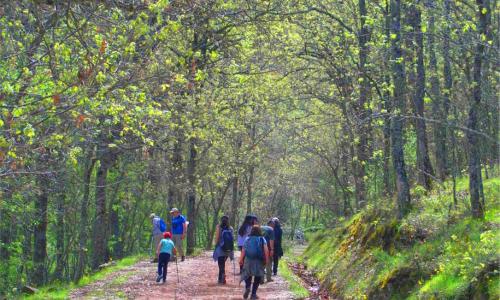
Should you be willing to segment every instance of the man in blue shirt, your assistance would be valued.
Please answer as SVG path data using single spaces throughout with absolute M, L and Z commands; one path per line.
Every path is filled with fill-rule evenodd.
M 183 248 L 183 241 L 185 238 L 187 230 L 187 225 L 185 217 L 183 216 L 177 208 L 173 208 L 170 212 L 172 216 L 172 239 L 177 248 L 177 252 L 181 257 L 181 261 L 185 261 L 185 256 Z

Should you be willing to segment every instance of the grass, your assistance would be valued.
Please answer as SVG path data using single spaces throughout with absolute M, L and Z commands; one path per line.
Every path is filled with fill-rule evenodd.
M 383 208 L 392 206 L 379 204 L 378 208 L 370 207 L 346 221 L 338 228 L 320 231 L 310 239 L 311 242 L 301 258 L 317 275 L 323 286 L 329 287 L 335 296 L 344 299 L 364 299 L 368 298 L 399 299 L 447 299 L 476 297 L 487 291 L 492 299 L 499 299 L 500 289 L 497 263 L 500 259 L 500 204 L 500 178 L 495 177 L 484 181 L 484 191 L 487 207 L 484 220 L 471 219 L 467 192 L 468 178 L 457 179 L 458 206 L 454 208 L 450 182 L 426 195 L 425 192 L 415 191 L 420 196 L 412 198 L 414 206 L 411 213 L 400 222 L 393 218 L 394 211 Z
M 302 286 L 301 281 L 290 269 L 288 266 L 286 259 L 282 259 L 279 263 L 280 271 L 280 275 L 289 283 L 289 287 L 294 296 L 299 299 L 305 298 L 310 295 L 309 294 L 308 290 L 304 287 Z
M 84 276 L 78 283 L 58 284 L 54 284 L 46 286 L 38 290 L 36 294 L 22 297 L 24 299 L 34 300 L 51 299 L 67 299 L 72 290 L 83 287 L 97 281 L 105 279 L 110 274 L 133 265 L 146 257 L 143 255 L 137 255 L 124 258 L 116 262 L 116 264 L 95 273 Z M 127 280 L 120 276 L 112 281 L 118 283 L 122 280 Z

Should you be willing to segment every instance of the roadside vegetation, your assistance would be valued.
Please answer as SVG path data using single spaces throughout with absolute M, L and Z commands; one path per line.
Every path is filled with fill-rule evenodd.
M 321 282 L 340 298 L 352 299 L 497 299 L 500 295 L 498 265 L 500 261 L 500 179 L 496 178 L 485 180 L 484 185 L 485 198 L 492 200 L 487 206 L 484 220 L 471 218 L 467 197 L 466 186 L 467 178 L 461 178 L 457 183 L 458 201 L 455 207 L 450 182 L 442 187 L 438 187 L 427 195 L 418 193 L 418 189 L 413 191 L 416 200 L 412 210 L 405 218 L 398 220 L 394 215 L 387 200 L 381 200 L 378 205 L 369 206 L 349 220 L 339 224 L 335 229 L 323 230 L 319 232 L 312 238 L 308 247 L 301 259 L 308 267 L 312 268 Z

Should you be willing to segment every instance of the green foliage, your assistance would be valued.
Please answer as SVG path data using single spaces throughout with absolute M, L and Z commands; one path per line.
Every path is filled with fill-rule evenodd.
M 457 297 L 470 297 L 486 292 L 491 295 L 498 294 L 497 287 L 492 289 L 499 276 L 497 265 L 499 260 L 500 238 L 497 228 L 500 224 L 500 216 L 498 205 L 500 187 L 498 177 L 485 181 L 485 197 L 493 200 L 488 207 L 485 220 L 475 220 L 468 215 L 467 206 L 462 202 L 458 207 L 450 209 L 453 204 L 452 195 L 449 189 L 436 191 L 427 196 L 423 196 L 408 216 L 398 223 L 386 218 L 384 210 L 375 210 L 369 207 L 338 228 L 320 232 L 313 238 L 304 254 L 303 259 L 309 267 L 316 271 L 321 282 L 332 290 L 335 295 L 348 299 L 362 299 L 376 297 L 395 299 L 449 299 Z M 394 228 L 388 231 L 381 228 Z

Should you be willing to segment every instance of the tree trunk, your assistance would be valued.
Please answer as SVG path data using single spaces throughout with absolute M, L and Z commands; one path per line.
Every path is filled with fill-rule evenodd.
M 360 27 L 358 35 L 359 57 L 359 73 L 358 77 L 360 81 L 359 99 L 357 105 L 357 117 L 360 122 L 358 125 L 358 129 L 359 141 L 356 146 L 357 156 L 356 172 L 359 179 L 355 181 L 356 185 L 356 196 L 359 209 L 366 205 L 366 178 L 365 165 L 369 158 L 368 149 L 368 138 L 371 132 L 370 119 L 371 111 L 366 107 L 369 101 L 370 89 L 370 82 L 367 73 L 366 65 L 369 53 L 367 43 L 369 40 L 369 33 L 368 28 L 365 23 L 366 22 L 367 12 L 365 0 L 359 0 L 358 5 L 360 17 Z
M 10 213 L 8 209 L 6 209 L 12 198 L 12 189 L 6 189 L 2 190 L 3 194 L 3 199 L 1 204 L 0 202 L 0 260 L 3 261 L 8 262 L 10 255 L 9 246 L 11 242 L 11 238 L 13 237 L 12 232 L 12 225 L 16 223 L 14 221 L 13 223 L 14 215 Z
M 476 132 L 478 129 L 478 116 L 480 108 L 482 93 L 481 94 L 483 59 L 485 48 L 483 38 L 487 37 L 487 22 L 490 11 L 488 0 L 476 0 L 478 19 L 479 24 L 478 29 L 480 35 L 477 42 L 473 67 L 473 83 L 472 92 L 473 96 L 470 102 L 469 114 L 467 124 L 468 129 L 467 134 L 467 138 L 469 145 L 469 179 L 470 199 L 473 218 L 484 218 L 484 208 L 481 199 L 482 181 L 481 168 L 481 164 L 480 160 L 481 152 L 479 137 Z
M 441 122 L 446 122 L 447 120 L 443 118 L 444 113 L 442 107 L 443 98 L 441 95 L 438 73 L 437 60 L 435 49 L 435 42 L 434 38 L 435 32 L 435 17 L 432 7 L 429 11 L 429 18 L 428 23 L 429 31 L 428 38 L 429 66 L 431 73 L 429 81 L 430 81 L 430 92 L 432 99 L 432 115 Z M 435 146 L 435 150 L 436 170 L 438 178 L 442 181 L 444 181 L 447 175 L 447 165 L 446 128 L 446 124 L 440 123 L 435 123 L 433 126 L 433 133 Z
M 66 263 L 64 259 L 65 247 L 65 225 L 64 221 L 65 209 L 65 195 L 62 191 L 57 195 L 56 212 L 56 267 L 54 273 L 54 278 L 61 280 L 63 279 L 63 275 L 64 267 Z
M 444 11 L 446 20 L 443 30 L 443 44 L 442 48 L 443 64 L 444 88 L 442 92 L 443 109 L 440 117 L 442 121 L 447 121 L 450 107 L 450 101 L 453 85 L 453 80 L 451 63 L 450 52 L 450 41 L 451 37 L 450 28 L 451 17 L 450 10 L 450 0 L 444 0 Z M 443 181 L 450 173 L 448 162 L 447 164 L 447 151 L 446 147 L 448 127 L 446 124 L 442 130 L 440 143 L 444 145 L 444 161 L 438 174 Z
M 196 167 L 196 161 L 197 157 L 196 142 L 194 138 L 191 138 L 189 146 L 189 158 L 187 168 L 187 175 L 189 183 L 188 195 L 187 204 L 188 212 L 187 217 L 190 223 L 188 228 L 187 235 L 187 254 L 193 254 L 196 244 L 196 173 L 195 175 Z
M 425 84 L 426 82 L 424 60 L 424 55 L 423 34 L 421 26 L 421 12 L 415 5 L 411 5 L 410 18 L 411 24 L 414 30 L 414 34 L 416 45 L 416 56 L 417 60 L 416 65 L 416 72 L 417 76 L 416 81 L 415 93 L 413 97 L 414 111 L 416 116 L 415 125 L 417 140 L 417 147 L 416 152 L 418 172 L 417 179 L 419 184 L 427 190 L 431 190 L 433 171 L 428 153 L 428 146 L 424 109 Z
M 406 96 L 405 77 L 404 64 L 401 46 L 401 5 L 400 0 L 391 0 L 391 27 L 394 38 L 391 39 L 392 67 L 392 71 L 394 86 L 393 103 L 392 108 L 391 137 L 393 165 L 396 174 L 397 198 L 399 217 L 401 218 L 409 212 L 410 208 L 410 200 L 409 185 L 405 167 L 404 152 L 404 142 L 403 138 L 404 132 L 403 116 L 402 115 L 405 109 L 405 100 Z
M 172 158 L 172 167 L 170 173 L 170 184 L 168 194 L 167 212 L 174 207 L 179 206 L 181 204 L 183 197 L 180 191 L 180 186 L 183 182 L 182 161 L 182 154 L 183 134 L 181 129 L 177 129 L 176 135 L 176 139 L 174 143 Z M 181 127 L 182 125 L 179 116 L 176 116 L 178 126 Z M 167 218 L 169 227 L 171 224 L 171 218 Z M 179 111 L 181 108 L 178 108 Z
M 80 221 L 78 238 L 79 246 L 79 250 L 77 266 L 75 272 L 73 280 L 76 282 L 83 276 L 87 262 L 87 255 L 88 251 L 87 247 L 88 227 L 88 210 L 90 198 L 90 185 L 93 169 L 94 169 L 95 159 L 93 158 L 94 152 L 91 150 L 88 155 L 84 171 L 83 182 L 83 197 L 80 209 Z
M 383 135 L 383 156 L 383 171 L 384 193 L 386 196 L 391 195 L 394 188 L 394 183 L 391 179 L 391 168 L 390 164 L 391 156 L 391 139 L 390 135 L 391 127 L 391 119 L 388 113 L 392 111 L 391 96 L 389 90 L 385 89 L 383 94 L 384 98 L 383 108 L 384 108 L 386 112 L 386 116 L 384 116 Z M 391 26 L 390 7 L 390 3 L 387 1 L 385 11 L 385 30 L 386 42 L 390 41 L 390 30 Z M 390 53 L 385 53 L 385 66 L 387 70 L 384 76 L 384 80 L 388 87 L 391 83 L 391 79 L 389 75 L 389 70 L 391 65 L 390 58 L 391 57 Z
M 102 264 L 109 260 L 109 254 L 107 246 L 108 240 L 108 218 L 106 201 L 107 179 L 108 172 L 113 162 L 113 158 L 106 143 L 98 147 L 98 155 L 100 163 L 96 176 L 96 180 L 95 203 L 96 207 L 93 234 L 92 240 L 93 244 L 92 263 L 92 268 L 97 269 Z
M 232 180 L 232 194 L 231 209 L 230 222 L 231 226 L 235 227 L 237 226 L 236 221 L 236 217 L 238 213 L 239 202 L 238 199 L 238 190 L 239 180 L 238 176 L 234 176 Z
M 47 227 L 48 221 L 47 217 L 48 199 L 48 187 L 49 181 L 46 175 L 40 175 L 38 180 L 40 192 L 35 202 L 36 222 L 34 229 L 34 244 L 33 259 L 34 269 L 32 279 L 33 283 L 38 286 L 43 285 L 46 281 L 46 269 L 47 247 Z
M 250 165 L 249 174 L 247 186 L 247 207 L 246 211 L 248 215 L 249 214 L 252 212 L 252 199 L 253 195 L 252 192 L 254 177 L 255 166 L 252 163 L 251 167 Z

